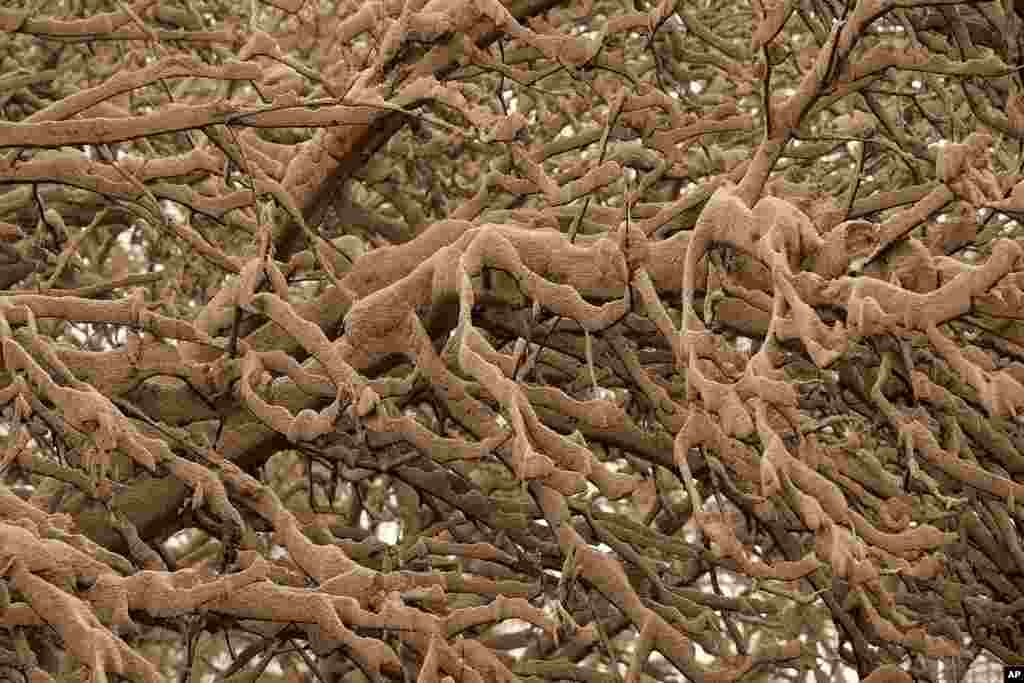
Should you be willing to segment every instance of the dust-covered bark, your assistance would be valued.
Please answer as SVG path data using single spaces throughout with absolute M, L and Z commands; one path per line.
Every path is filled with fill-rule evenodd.
M 13 680 L 599 681 L 726 681 L 858 676 L 870 681 L 956 680 L 980 657 L 1022 664 L 1018 614 L 1024 580 L 1018 500 L 1024 499 L 1024 252 L 1018 219 L 1024 211 L 1024 86 L 1019 75 L 1021 22 L 1011 3 L 899 0 L 650 3 L 463 0 L 196 2 L 73 0 L 0 7 L 0 403 L 3 407 L 0 500 L 0 668 Z

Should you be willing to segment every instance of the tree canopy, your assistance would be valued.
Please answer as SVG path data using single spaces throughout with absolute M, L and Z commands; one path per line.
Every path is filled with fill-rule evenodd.
M 1011 0 L 662 0 L 250 0 L 10 0 L 0 10 L 0 614 L 0 677 L 28 681 L 588 681 L 915 680 L 959 680 L 978 657 L 1022 662 L 1024 446 L 1024 110 L 1020 19 Z

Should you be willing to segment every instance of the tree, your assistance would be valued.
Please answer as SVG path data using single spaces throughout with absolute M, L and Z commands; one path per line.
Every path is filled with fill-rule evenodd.
M 1018 218 L 1024 210 L 1024 109 L 1019 18 L 1008 0 L 803 0 L 734 2 L 411 0 L 405 2 L 13 1 L 0 10 L 0 238 L 0 398 L 4 419 L 0 516 L 0 665 L 10 681 L 229 681 L 802 680 L 958 680 L 979 655 L 1021 664 L 1024 638 L 1016 624 L 1024 583 L 1018 500 L 1024 499 L 1024 255 Z

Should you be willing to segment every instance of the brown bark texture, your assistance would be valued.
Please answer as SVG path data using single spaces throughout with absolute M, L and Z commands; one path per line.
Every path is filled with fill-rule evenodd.
M 1024 664 L 1024 507 L 1024 122 L 1019 2 L 940 0 L 249 0 L 11 0 L 0 7 L 0 611 L 0 679 L 24 681 L 330 681 L 359 682 L 614 681 L 955 680 L 978 658 Z

